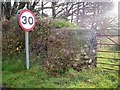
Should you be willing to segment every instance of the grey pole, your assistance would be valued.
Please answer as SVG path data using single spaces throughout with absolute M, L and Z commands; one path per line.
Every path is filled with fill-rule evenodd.
M 26 50 L 26 66 L 28 70 L 29 68 L 30 65 L 28 64 L 30 64 L 29 59 L 29 32 L 27 30 L 25 33 L 25 38 Z

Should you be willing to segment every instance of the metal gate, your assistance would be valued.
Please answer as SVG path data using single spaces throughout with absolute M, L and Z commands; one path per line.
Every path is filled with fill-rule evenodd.
M 119 39 L 120 35 L 117 33 L 118 34 L 113 34 L 99 33 L 97 36 L 97 55 L 96 59 L 97 57 L 97 63 L 96 61 L 97 67 L 100 67 L 104 69 L 111 70 L 120 70 L 120 65 L 119 61 L 120 63 L 120 58 L 119 56 L 120 52 L 120 48 Z M 111 30 L 113 29 L 108 29 Z M 117 30 L 119 29 L 114 29 Z

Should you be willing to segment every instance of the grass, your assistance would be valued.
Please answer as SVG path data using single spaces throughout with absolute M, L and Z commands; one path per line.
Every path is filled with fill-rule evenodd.
M 32 62 L 29 70 L 26 70 L 25 63 L 25 59 L 26 58 L 22 57 L 16 59 L 15 57 L 7 57 L 4 61 L 3 59 L 2 68 L 2 76 L 3 74 L 2 81 L 3 79 L 2 83 L 5 84 L 9 87 L 16 88 L 116 88 L 118 84 L 118 73 L 114 71 L 109 71 L 103 70 L 99 68 L 87 69 L 85 69 L 80 72 L 78 72 L 74 70 L 71 68 L 65 73 L 61 75 L 55 76 L 48 74 L 41 68 L 43 67 L 41 67 L 36 64 Z

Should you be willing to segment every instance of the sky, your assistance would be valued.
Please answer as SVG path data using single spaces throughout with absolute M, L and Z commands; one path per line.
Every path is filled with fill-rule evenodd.
M 111 0 L 114 4 L 114 6 L 112 10 L 111 8 L 110 14 L 117 16 L 118 14 L 118 3 L 120 0 Z M 14 2 L 14 0 L 11 1 Z M 35 0 L 31 0 L 33 1 Z M 20 0 L 18 0 L 18 1 L 19 1 Z M 42 0 L 40 0 L 40 1 L 41 1 Z M 53 0 L 51 0 L 51 1 L 52 1 Z
M 120 0 L 113 0 L 114 6 L 112 10 L 109 12 L 114 15 L 118 15 L 118 3 Z

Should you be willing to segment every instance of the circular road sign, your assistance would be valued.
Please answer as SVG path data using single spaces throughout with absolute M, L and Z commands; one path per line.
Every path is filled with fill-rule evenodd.
M 36 23 L 36 20 L 35 16 L 33 12 L 29 10 L 22 10 L 20 13 L 19 17 L 18 18 L 19 25 L 20 25 L 22 29 L 26 31 L 30 31 L 33 30 L 34 27 Z

